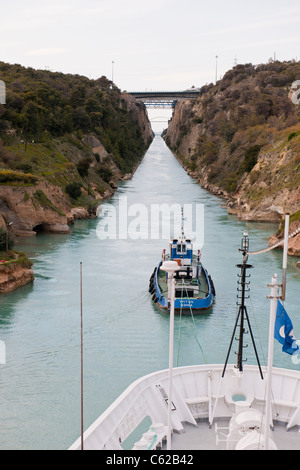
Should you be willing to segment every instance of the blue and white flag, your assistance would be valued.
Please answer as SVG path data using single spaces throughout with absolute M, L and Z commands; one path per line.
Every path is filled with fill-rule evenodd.
M 274 336 L 283 346 L 282 351 L 290 355 L 300 354 L 300 349 L 297 343 L 293 333 L 293 326 L 292 322 L 280 301 L 278 299 L 276 318 Z

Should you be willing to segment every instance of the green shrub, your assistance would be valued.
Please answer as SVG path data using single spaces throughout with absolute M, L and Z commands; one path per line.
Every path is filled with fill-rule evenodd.
M 31 172 L 32 170 L 32 165 L 25 163 L 20 163 L 22 162 L 18 163 L 15 166 L 16 169 L 22 171 L 22 172 L 27 174 Z
M 3 251 L 1 252 L 0 250 L 0 258 L 1 260 L 5 260 L 5 263 L 1 263 L 0 266 L 0 270 L 2 266 L 4 267 L 17 265 L 21 265 L 21 266 L 29 269 L 33 266 L 33 262 L 29 259 L 28 258 L 24 252 L 19 252 L 10 250 L 7 252 Z
M 113 175 L 113 173 L 111 169 L 109 167 L 105 166 L 99 166 L 96 171 L 99 176 L 101 177 L 104 182 L 109 183 Z
M 218 147 L 214 142 L 210 141 L 208 142 L 207 142 L 203 145 L 204 155 L 203 162 L 210 164 L 214 163 L 218 158 Z
M 300 134 L 300 132 L 292 132 L 288 137 L 288 141 L 292 140 L 292 139 Z
M 258 160 L 258 156 L 261 149 L 261 145 L 255 145 L 248 148 L 245 153 L 244 160 L 242 165 L 242 169 L 245 173 L 246 172 L 250 173 L 256 164 Z
M 81 188 L 82 187 L 81 183 L 73 182 L 66 186 L 66 191 L 68 195 L 72 198 L 76 200 L 77 199 L 81 196 L 82 193 Z
M 88 175 L 89 168 L 91 163 L 91 159 L 90 157 L 86 157 L 82 159 L 81 159 L 77 165 L 77 170 L 81 177 L 87 177 Z

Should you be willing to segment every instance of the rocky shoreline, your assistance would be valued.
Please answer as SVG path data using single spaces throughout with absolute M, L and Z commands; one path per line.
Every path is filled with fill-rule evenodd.
M 20 287 L 28 284 L 34 281 L 34 272 L 32 268 L 32 263 L 28 260 L 24 254 L 14 254 L 14 260 L 10 261 L 0 260 L 0 294 L 4 294 L 9 293 L 15 290 Z
M 297 234 L 297 235 L 289 239 L 288 248 L 288 255 L 300 258 L 300 233 Z M 284 230 L 281 230 L 269 238 L 269 246 L 271 246 L 283 240 L 284 236 Z M 300 220 L 295 221 L 290 223 L 289 232 L 290 234 L 297 230 L 298 229 L 300 229 Z M 298 263 L 297 261 L 297 266 L 300 267 L 300 260 Z M 283 245 L 281 245 L 280 248 L 283 249 Z

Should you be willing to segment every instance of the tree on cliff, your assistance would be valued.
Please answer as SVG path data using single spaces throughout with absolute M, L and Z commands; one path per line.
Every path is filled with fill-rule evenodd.
M 6 229 L 4 227 L 0 227 L 0 252 L 5 252 L 7 247 L 10 251 L 13 247 L 14 245 L 14 238 L 12 234 L 9 230 L 7 232 Z

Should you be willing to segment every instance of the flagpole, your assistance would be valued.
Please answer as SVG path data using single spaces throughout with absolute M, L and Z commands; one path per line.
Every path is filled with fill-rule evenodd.
M 84 448 L 84 432 L 83 415 L 84 411 L 83 410 L 83 313 L 82 292 L 82 262 L 80 262 L 80 318 L 81 328 L 80 326 L 81 334 L 81 449 L 83 452 Z
M 277 274 L 274 274 L 272 280 L 272 284 L 268 286 L 271 287 L 271 295 L 267 297 L 270 299 L 270 311 L 269 334 L 268 357 L 267 387 L 266 396 L 265 426 L 265 433 L 264 438 L 265 446 L 265 450 L 269 450 L 270 429 L 271 415 L 271 402 L 272 380 L 273 359 L 274 347 L 274 336 L 276 316 L 278 299 L 278 293 Z
M 285 217 L 285 226 L 284 239 L 283 260 L 282 284 L 282 294 L 281 298 L 284 302 L 285 299 L 286 293 L 286 277 L 287 265 L 288 247 L 289 227 L 289 220 L 290 216 L 288 212 Z

